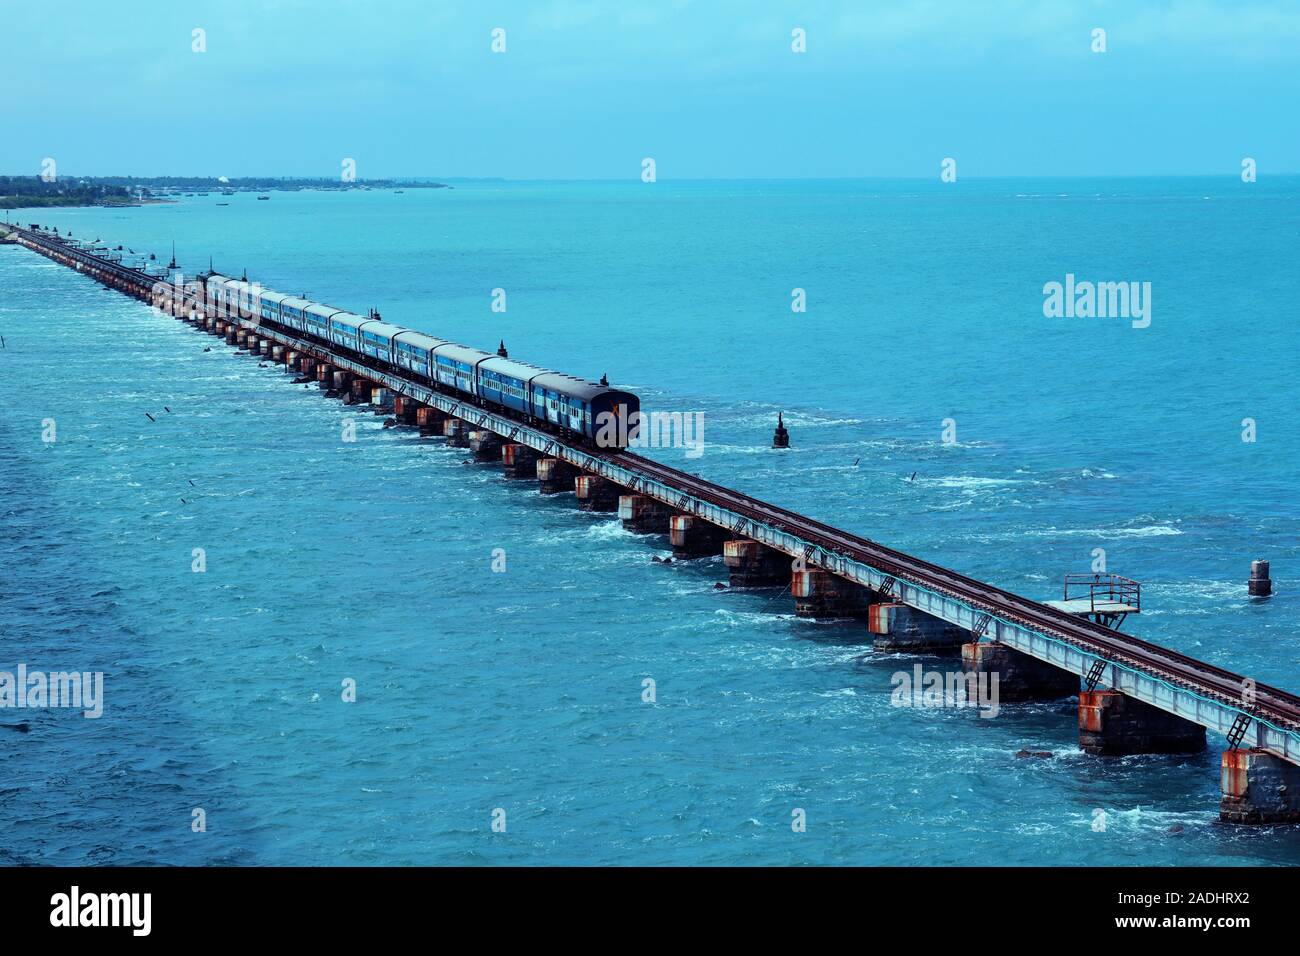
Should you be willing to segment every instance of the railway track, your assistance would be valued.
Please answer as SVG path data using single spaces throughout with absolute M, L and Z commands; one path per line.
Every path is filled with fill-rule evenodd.
M 1300 697 L 1263 684 L 1253 684 L 1254 704 L 1245 704 L 1246 677 L 1059 610 L 785 509 L 626 451 L 608 456 L 613 462 L 736 513 L 789 532 L 830 551 L 870 565 L 886 573 L 925 588 L 943 593 L 979 610 L 1045 633 L 1111 662 L 1129 665 L 1161 676 L 1165 680 L 1294 729 L 1300 729 Z

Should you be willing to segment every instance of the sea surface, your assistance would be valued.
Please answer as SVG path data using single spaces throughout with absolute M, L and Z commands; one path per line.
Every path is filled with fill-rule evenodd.
M 357 410 L 48 260 L 13 246 L 0 249 L 0 669 L 103 671 L 104 715 L 96 721 L 69 710 L 0 710 L 0 862 L 11 864 L 1300 864 L 1300 828 L 1235 829 L 1217 822 L 1219 737 L 1202 756 L 1095 759 L 1078 750 L 1073 701 L 1004 707 L 996 720 L 958 709 L 891 706 L 891 676 L 916 664 L 947 671 L 955 662 L 875 654 L 862 625 L 796 620 L 788 592 L 714 590 L 727 574 L 719 559 L 660 565 L 667 539 L 639 536 L 444 446 Z M 512 357 L 633 388 L 649 410 L 704 412 L 704 454 L 664 447 L 652 456 L 1039 599 L 1058 597 L 1064 573 L 1089 571 L 1102 548 L 1108 569 L 1143 582 L 1143 610 L 1125 629 L 1289 690 L 1300 690 L 1300 417 L 1296 409 L 1299 179 L 1214 179 L 581 183 L 456 183 L 454 189 L 191 197 L 142 208 L 17 211 L 10 216 L 170 258 L 192 274 L 209 267 L 491 350 L 503 339 Z M 1151 322 L 1043 316 L 1043 285 L 1078 280 L 1151 282 Z M 1271 558 L 1277 595 L 1257 602 L 1245 592 L 1251 558 Z M 778 411 L 791 430 L 791 450 L 769 448 Z

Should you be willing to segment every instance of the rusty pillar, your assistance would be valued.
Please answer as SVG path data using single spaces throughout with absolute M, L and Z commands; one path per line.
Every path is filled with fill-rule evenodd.
M 862 586 L 821 569 L 792 571 L 791 592 L 796 602 L 795 607 L 796 615 L 801 617 L 822 618 L 859 617 L 866 615 L 869 602 L 869 592 Z
M 1220 818 L 1221 822 L 1258 825 L 1300 823 L 1300 767 L 1264 751 L 1251 748 L 1224 751 L 1221 758 L 1221 791 Z
M 494 432 L 483 429 L 476 429 L 468 433 L 469 447 L 476 461 L 485 462 L 494 462 L 502 459 L 502 438 Z
M 931 653 L 945 651 L 956 653 L 964 644 L 970 641 L 970 632 L 904 604 L 895 602 L 872 603 L 868 614 L 869 626 L 875 649 L 888 652 L 920 652 Z
M 1078 675 L 1061 669 L 999 642 L 986 641 L 962 644 L 962 662 L 964 671 L 980 675 L 989 674 L 989 687 L 996 688 L 997 700 L 1004 703 L 1050 700 L 1077 695 L 1081 689 Z
M 1089 753 L 1104 756 L 1116 756 L 1146 753 L 1186 754 L 1200 752 L 1206 748 L 1205 727 L 1113 690 L 1080 691 L 1078 709 L 1080 747 Z
M 537 452 L 529 446 L 515 443 L 507 443 L 500 446 L 500 453 L 506 477 L 513 478 L 527 479 L 536 477 Z
M 637 494 L 626 494 L 619 497 L 618 513 L 623 525 L 624 529 L 635 533 L 650 534 L 663 534 L 668 532 L 669 519 L 674 512 L 670 507 L 648 496 Z
M 724 529 L 701 518 L 692 515 L 674 514 L 669 518 L 669 535 L 674 558 L 685 559 L 716 555 L 721 553 L 729 532 Z
M 579 508 L 586 511 L 607 512 L 617 512 L 622 487 L 600 476 L 583 473 L 575 476 L 574 487 Z
M 723 545 L 724 562 L 730 571 L 730 587 L 784 587 L 791 582 L 791 559 L 783 553 L 748 539 L 726 540 Z
M 562 459 L 548 457 L 539 459 L 536 465 L 536 474 L 542 494 L 557 494 L 576 490 L 575 479 L 576 470 L 574 466 Z

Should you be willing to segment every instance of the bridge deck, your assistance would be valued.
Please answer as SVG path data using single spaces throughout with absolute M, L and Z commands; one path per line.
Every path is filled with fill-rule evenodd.
M 555 435 L 409 378 L 332 352 L 328 345 L 264 323 L 225 317 L 306 355 L 313 356 L 473 424 L 660 501 L 681 512 L 691 514 L 852 581 L 956 625 L 1084 677 L 1102 661 L 1101 683 L 1226 736 L 1241 714 L 1251 719 L 1241 740 L 1300 766 L 1300 697 L 1079 617 L 1069 602 L 1037 602 L 629 452 L 600 452 L 562 441 Z M 19 243 L 64 262 L 148 301 L 161 280 L 70 248 L 51 236 L 19 228 Z M 196 309 L 203 304 L 186 296 Z

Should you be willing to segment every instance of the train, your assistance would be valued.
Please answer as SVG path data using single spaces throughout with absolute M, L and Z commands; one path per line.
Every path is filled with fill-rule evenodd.
M 255 318 L 345 352 L 368 366 L 406 376 L 489 409 L 506 412 L 530 425 L 543 425 L 567 438 L 576 437 L 592 447 L 624 449 L 637 436 L 641 404 L 636 394 L 609 386 L 606 377 L 596 383 L 508 358 L 503 344 L 495 355 L 384 321 L 375 313 L 364 316 L 307 299 L 275 292 L 247 281 L 212 272 L 200 277 L 208 302 L 219 314 Z

